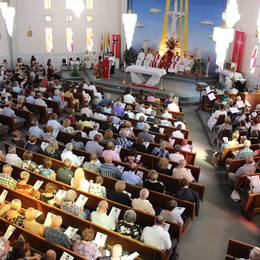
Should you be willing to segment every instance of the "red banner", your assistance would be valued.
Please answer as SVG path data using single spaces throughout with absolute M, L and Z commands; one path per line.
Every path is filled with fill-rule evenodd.
M 103 61 L 103 79 L 109 79 L 110 77 L 110 62 L 108 58 L 105 58 Z
M 121 53 L 121 36 L 119 35 L 112 35 L 112 50 L 113 54 L 115 57 L 120 59 Z
M 245 43 L 245 34 L 244 32 L 236 31 L 235 34 L 234 45 L 233 47 L 232 62 L 237 64 L 237 72 L 241 72 L 241 68 L 242 64 L 243 55 Z

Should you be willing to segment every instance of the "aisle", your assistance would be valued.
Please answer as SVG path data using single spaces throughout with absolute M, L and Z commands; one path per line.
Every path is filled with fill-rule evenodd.
M 193 107 L 184 107 L 183 111 L 190 131 L 190 138 L 193 142 L 196 155 L 196 165 L 201 167 L 200 182 L 206 186 L 206 191 L 205 198 L 201 206 L 199 217 L 193 221 L 184 235 L 179 247 L 180 255 L 179 260 L 223 260 L 227 247 L 229 238 L 237 239 L 246 242 L 260 245 L 259 230 L 257 231 L 256 225 L 253 225 L 241 217 L 238 204 L 234 203 L 229 197 L 231 191 L 227 186 L 223 170 L 216 170 L 207 162 L 210 149 L 210 145 L 207 138 L 201 123 Z M 260 227 L 259 214 L 254 222 L 258 222 L 258 227 Z

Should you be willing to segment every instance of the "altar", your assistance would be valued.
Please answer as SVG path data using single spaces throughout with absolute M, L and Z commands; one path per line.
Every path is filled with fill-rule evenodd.
M 125 71 L 130 73 L 132 82 L 136 85 L 141 85 L 149 87 L 155 87 L 160 83 L 161 79 L 165 74 L 166 76 L 166 70 L 164 69 L 150 67 L 137 65 L 131 65 L 125 69 Z M 146 80 L 144 76 L 145 75 L 149 75 L 150 77 L 146 82 Z

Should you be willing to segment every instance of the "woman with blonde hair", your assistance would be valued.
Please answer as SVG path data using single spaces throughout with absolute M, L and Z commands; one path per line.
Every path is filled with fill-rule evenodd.
M 170 175 L 170 169 L 169 164 L 170 166 L 169 161 L 167 158 L 161 158 L 158 162 L 155 168 L 156 171 L 160 173 L 167 174 L 165 175 Z
M 49 143 L 44 152 L 45 155 L 49 157 L 53 157 L 52 158 L 60 160 L 61 151 L 59 149 L 59 145 L 57 141 L 58 140 L 52 139 L 49 142 Z
M 74 171 L 74 176 L 71 180 L 71 186 L 75 189 L 83 191 L 88 191 L 89 189 L 90 184 L 88 180 L 85 177 L 85 173 L 83 169 L 81 168 L 77 168 L 75 172 Z
M 11 203 L 5 205 L 0 211 L 0 217 L 2 217 L 6 219 L 10 222 L 15 222 L 17 220 L 20 215 L 20 211 L 22 206 L 22 204 L 21 200 L 17 199 L 13 199 L 11 202 Z
M 75 129 L 71 126 L 71 123 L 70 119 L 66 118 L 63 122 L 61 130 L 67 133 L 73 134 L 75 133 Z

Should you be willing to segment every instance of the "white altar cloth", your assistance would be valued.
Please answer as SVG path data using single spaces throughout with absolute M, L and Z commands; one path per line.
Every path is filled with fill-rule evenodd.
M 165 74 L 166 76 L 166 70 L 157 68 L 142 66 L 137 65 L 133 65 L 128 67 L 127 67 L 125 71 L 128 72 L 130 72 L 131 78 L 133 83 L 138 84 L 143 84 L 146 86 L 151 86 L 153 87 L 160 83 L 161 76 L 162 78 Z M 143 75 L 149 75 L 151 76 L 147 82 L 146 81 Z

